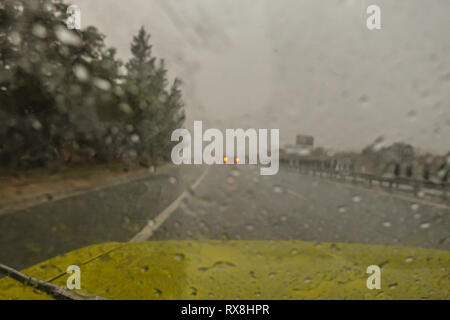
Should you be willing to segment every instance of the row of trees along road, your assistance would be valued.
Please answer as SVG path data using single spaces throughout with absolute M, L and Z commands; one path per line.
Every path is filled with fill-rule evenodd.
M 149 35 L 143 27 L 131 41 L 131 58 L 125 65 L 117 58 L 115 49 L 106 47 L 103 35 L 93 26 L 80 31 L 67 29 L 66 22 L 67 5 L 59 2 L 43 0 L 23 0 L 19 1 L 0 1 L 0 165 L 15 168 L 49 167 L 79 162 L 108 163 L 112 161 L 150 165 L 152 161 L 169 158 L 172 145 L 170 138 L 171 131 L 182 126 L 185 118 L 179 78 L 169 85 L 164 60 L 153 58 Z

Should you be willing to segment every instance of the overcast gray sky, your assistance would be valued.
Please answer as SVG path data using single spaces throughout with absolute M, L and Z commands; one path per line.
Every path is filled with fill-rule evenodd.
M 301 133 L 315 135 L 317 145 L 341 149 L 359 150 L 381 135 L 386 137 L 386 143 L 404 141 L 422 149 L 438 152 L 448 152 L 450 148 L 450 0 L 411 0 L 405 1 L 381 0 L 161 0 L 73 0 L 81 7 L 83 25 L 95 25 L 106 35 L 108 45 L 116 47 L 124 60 L 129 57 L 129 42 L 142 24 L 151 32 L 155 55 L 165 58 L 172 77 L 176 75 L 185 80 L 184 91 L 188 118 L 187 127 L 192 125 L 193 120 L 203 120 L 205 126 L 222 128 L 280 128 L 281 144 L 294 143 L 295 135 Z M 366 7 L 374 3 L 381 7 L 382 30 L 370 31 L 366 28 Z

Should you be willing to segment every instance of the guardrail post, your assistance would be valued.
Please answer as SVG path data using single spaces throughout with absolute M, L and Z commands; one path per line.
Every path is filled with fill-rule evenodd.
M 442 199 L 445 200 L 447 199 L 447 190 L 446 185 L 444 182 L 442 185 Z
M 414 187 L 413 185 L 414 190 L 414 194 L 417 198 L 419 195 L 419 190 L 420 192 L 419 184 L 418 182 L 414 182 Z

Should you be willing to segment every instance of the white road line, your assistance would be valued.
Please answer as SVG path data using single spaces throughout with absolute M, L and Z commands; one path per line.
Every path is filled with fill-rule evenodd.
M 179 196 L 167 207 L 158 215 L 153 219 L 151 219 L 145 227 L 128 242 L 140 242 L 145 241 L 150 238 L 153 234 L 170 216 L 179 206 L 183 200 L 185 198 L 189 195 L 189 191 L 185 191 Z M 207 168 L 200 176 L 190 187 L 193 191 L 196 189 L 206 175 L 208 170 Z
M 303 200 L 307 200 L 307 198 L 303 195 L 294 191 L 287 189 L 286 189 L 288 193 L 294 196 Z

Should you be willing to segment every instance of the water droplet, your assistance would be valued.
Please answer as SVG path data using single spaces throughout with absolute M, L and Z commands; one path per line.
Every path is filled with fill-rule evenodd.
M 250 231 L 254 231 L 254 226 L 250 225 L 248 225 L 244 228 L 246 228 L 246 230 L 252 232 Z
M 228 184 L 234 184 L 235 183 L 235 179 L 231 177 L 227 177 L 227 179 L 226 180 Z
M 32 125 L 32 127 L 36 130 L 41 130 L 42 128 L 42 124 L 37 120 L 33 120 Z
M 78 64 L 73 67 L 73 71 L 75 75 L 78 79 L 79 81 L 83 82 L 87 81 L 89 77 L 89 73 L 88 70 L 82 65 Z
M 365 102 L 366 104 L 369 100 L 369 99 L 368 95 L 364 94 L 360 96 L 359 101 L 364 104 Z
M 14 7 L 13 7 L 16 12 L 17 16 L 23 15 L 22 14 L 24 10 L 24 6 L 20 3 L 18 3 L 14 4 Z
M 338 212 L 342 214 L 342 213 L 346 213 L 347 211 L 346 207 L 342 206 L 341 205 L 338 209 Z
M 397 283 L 392 283 L 394 284 L 390 284 L 388 287 L 391 289 L 395 289 L 398 285 Z
M 13 45 L 17 46 L 21 44 L 22 40 L 22 39 L 19 33 L 14 31 L 9 35 L 8 39 Z
M 240 172 L 237 170 L 232 170 L 231 175 L 235 177 L 236 177 L 240 176 Z
M 431 225 L 431 223 L 424 223 L 420 225 L 421 230 L 422 229 L 426 229 L 430 227 Z
M 154 292 L 155 296 L 157 296 L 158 297 L 162 295 L 162 291 L 160 289 L 154 288 Z
M 273 189 L 274 192 L 279 194 L 280 193 L 284 192 L 283 191 L 283 189 L 279 186 L 274 186 Z
M 137 134 L 133 134 L 130 138 L 131 142 L 134 143 L 138 143 L 140 140 L 139 136 Z
M 47 35 L 47 31 L 45 27 L 41 24 L 34 24 L 33 27 L 32 31 L 33 35 L 39 38 L 45 38 Z
M 172 184 L 176 184 L 177 180 L 175 177 L 170 177 L 169 179 L 169 183 Z
M 178 253 L 174 255 L 174 259 L 178 261 L 183 261 L 185 257 L 184 254 Z
M 411 121 L 416 121 L 417 117 L 417 112 L 414 110 L 410 110 L 407 114 L 408 119 Z
M 133 110 L 132 109 L 128 104 L 124 103 L 120 103 L 119 105 L 119 109 L 123 112 L 127 114 L 129 114 L 133 113 Z
M 94 80 L 93 78 L 93 83 L 95 87 L 102 90 L 107 91 L 111 89 L 111 83 L 108 81 L 104 79 L 99 78 L 95 78 Z
M 202 267 L 197 269 L 199 270 L 198 271 L 201 273 L 203 273 L 207 271 L 208 269 L 209 268 Z
M 61 25 L 58 25 L 55 29 L 55 34 L 58 40 L 62 42 L 64 44 L 70 46 L 80 46 L 82 43 L 81 39 L 75 33 L 70 31 L 65 27 Z

